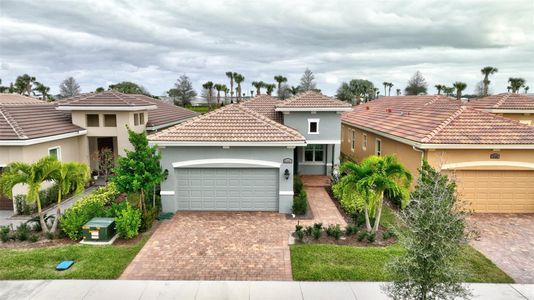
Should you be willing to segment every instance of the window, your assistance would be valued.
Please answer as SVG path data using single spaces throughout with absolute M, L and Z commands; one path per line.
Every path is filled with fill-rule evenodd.
M 140 125 L 139 124 L 140 119 L 139 121 L 139 115 L 138 113 L 134 113 L 134 125 L 136 126 Z
M 88 114 L 87 113 L 86 118 L 87 127 L 99 127 L 99 115 L 97 114 Z
M 307 162 L 322 162 L 324 158 L 324 145 L 313 144 L 311 145 L 307 145 L 305 149 L 304 150 L 304 161 Z
M 143 125 L 145 124 L 144 117 L 144 113 L 140 113 L 139 116 L 139 122 L 142 126 Z
M 57 160 L 61 160 L 61 149 L 58 145 L 57 147 L 49 148 L 48 151 L 48 155 L 57 159 Z
M 105 114 L 104 117 L 104 126 L 107 127 L 117 127 L 117 122 L 116 115 L 114 114 Z
M 308 119 L 308 134 L 319 134 L 319 119 Z
M 375 146 L 375 153 L 377 156 L 381 156 L 381 152 L 382 148 L 381 145 L 381 141 L 380 139 L 376 139 Z
M 367 147 L 367 135 L 365 134 L 363 134 L 362 139 L 362 150 L 366 151 Z
M 355 139 L 355 130 L 352 130 L 351 133 L 351 150 L 354 151 L 356 142 Z

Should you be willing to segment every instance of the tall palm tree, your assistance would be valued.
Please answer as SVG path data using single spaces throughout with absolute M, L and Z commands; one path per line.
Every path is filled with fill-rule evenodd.
M 230 96 L 231 94 L 230 98 L 232 102 L 233 95 L 234 91 L 233 93 L 234 78 L 234 74 L 238 74 L 230 71 L 225 73 L 226 75 L 230 80 Z
M 439 95 L 440 95 L 442 90 L 444 87 L 444 85 L 438 84 L 434 86 L 436 87 L 434 88 L 436 88 L 438 93 L 436 94 Z
M 264 86 L 266 89 L 267 95 L 271 96 L 272 93 L 276 87 L 276 85 L 274 84 L 264 84 Z
M 453 82 L 453 86 L 456 90 L 456 94 L 457 100 L 460 100 L 462 95 L 462 91 L 466 89 L 467 85 L 467 84 L 463 82 L 458 82 L 458 81 L 454 83 Z
M 389 82 L 388 85 L 388 96 L 391 96 L 391 90 L 394 85 L 393 83 Z
M 234 75 L 234 80 L 237 85 L 237 102 L 240 102 L 241 98 L 241 84 L 245 79 L 245 77 L 243 75 L 236 73 Z
M 389 82 L 383 82 L 384 90 L 384 96 L 388 95 L 387 94 L 386 89 L 389 85 Z
M 39 191 L 43 182 L 53 180 L 53 176 L 55 172 L 60 169 L 61 165 L 54 157 L 47 156 L 31 164 L 20 162 L 15 162 L 8 164 L 0 178 L 0 192 L 10 198 L 13 198 L 12 191 L 15 186 L 19 184 L 23 184 L 27 186 L 27 201 L 36 202 L 41 227 L 44 233 L 49 231 L 43 215 L 39 193 Z
M 525 86 L 524 89 L 525 94 L 527 94 L 529 89 L 529 86 Z
M 265 86 L 265 83 L 262 81 L 254 81 L 250 84 L 256 88 L 256 94 L 257 96 L 261 94 L 261 88 Z
M 223 85 L 221 84 L 215 84 L 214 87 L 217 92 L 217 105 L 221 104 L 220 103 L 220 94 L 222 90 L 223 92 Z
M 340 179 L 338 188 L 340 188 L 342 196 L 350 197 L 356 201 L 355 205 L 364 211 L 367 230 L 373 232 L 378 231 L 381 216 L 384 196 L 386 192 L 390 195 L 397 196 L 401 199 L 402 206 L 406 205 L 409 195 L 409 189 L 412 178 L 410 173 L 398 160 L 395 156 L 371 156 L 367 158 L 359 164 L 348 162 L 344 163 L 340 168 L 341 173 L 347 174 Z M 370 215 L 374 215 L 375 220 L 372 228 L 370 222 Z
M 252 98 L 254 97 L 254 90 L 250 90 L 251 99 Z
M 277 92 L 278 96 L 279 98 L 281 94 L 281 87 L 282 83 L 287 82 L 287 78 L 281 75 L 276 75 L 278 76 L 274 76 L 274 80 L 277 82 L 278 88 Z
M 50 232 L 56 233 L 61 213 L 61 204 L 63 195 L 64 195 L 72 191 L 74 195 L 81 193 L 84 189 L 85 185 L 89 179 L 90 171 L 89 167 L 85 163 L 72 162 L 60 163 L 60 167 L 52 174 L 52 179 L 58 187 L 58 193 L 56 215 Z
M 300 90 L 299 86 L 291 86 L 289 89 L 291 94 L 293 95 L 297 95 L 300 91 Z
M 512 92 L 513 93 L 518 93 L 521 87 L 524 87 L 525 83 L 525 80 L 522 78 L 509 78 L 510 88 L 511 86 Z
M 481 72 L 484 76 L 483 83 L 483 90 L 484 96 L 487 96 L 488 94 L 489 85 L 491 81 L 489 80 L 489 76 L 499 71 L 497 70 L 499 69 L 489 66 L 487 66 L 482 69 L 481 68 Z
M 48 93 L 50 90 L 50 88 L 46 86 L 41 83 L 36 81 L 34 84 L 35 84 L 35 88 L 33 88 L 33 91 L 36 91 L 40 93 L 41 94 L 42 100 L 46 101 L 48 100 L 50 96 Z
M 212 102 L 211 104 L 212 98 L 213 82 L 209 81 L 202 85 L 204 89 L 208 90 L 207 91 L 207 95 L 208 109 L 211 110 L 212 108 Z
M 224 102 L 226 105 L 227 101 L 227 95 L 230 90 L 229 89 L 226 85 L 223 85 L 224 89 L 223 88 L 224 96 Z
M 401 89 L 396 89 L 396 95 L 399 96 L 401 95 Z

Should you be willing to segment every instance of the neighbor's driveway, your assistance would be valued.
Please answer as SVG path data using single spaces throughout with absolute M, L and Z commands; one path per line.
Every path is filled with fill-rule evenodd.
M 513 278 L 518 283 L 534 283 L 534 214 L 476 214 L 470 219 L 475 222 L 480 233 L 480 240 L 476 241 L 472 241 L 472 245 L 495 263 L 500 268 Z

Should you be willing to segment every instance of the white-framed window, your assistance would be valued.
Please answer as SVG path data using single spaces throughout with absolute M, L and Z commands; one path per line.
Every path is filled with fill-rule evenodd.
M 57 160 L 61 160 L 61 147 L 59 146 L 55 146 L 57 147 L 48 148 L 48 155 L 57 159 Z
M 145 123 L 144 117 L 144 113 L 140 113 L 139 116 L 139 121 L 140 125 L 144 125 Z
M 351 130 L 351 150 L 354 151 L 356 143 L 355 139 L 356 140 L 355 136 L 356 136 L 355 130 Z
M 137 126 L 139 125 L 139 115 L 138 113 L 134 113 L 134 125 Z
M 308 134 L 319 134 L 319 127 L 320 119 L 308 119 Z
M 363 133 L 362 136 L 362 150 L 366 151 L 367 147 L 367 134 Z
M 377 138 L 375 142 L 375 155 L 380 156 L 381 156 L 382 148 L 381 140 Z
M 304 162 L 323 162 L 324 160 L 324 145 L 320 144 L 308 144 L 304 150 Z

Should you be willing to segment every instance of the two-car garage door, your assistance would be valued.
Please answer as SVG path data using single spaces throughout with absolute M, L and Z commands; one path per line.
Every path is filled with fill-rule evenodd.
M 177 183 L 175 192 L 178 210 L 197 210 L 220 211 L 278 211 L 278 182 L 279 170 L 272 168 L 180 168 L 175 170 Z
M 477 212 L 490 212 L 529 213 L 534 213 L 534 171 L 518 170 L 458 170 L 454 172 L 457 184 L 459 196 L 471 204 L 471 208 Z

